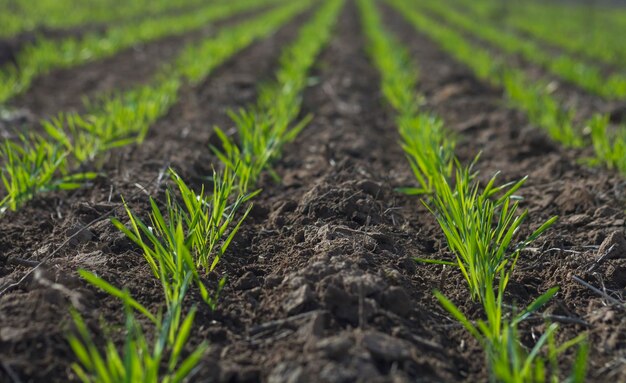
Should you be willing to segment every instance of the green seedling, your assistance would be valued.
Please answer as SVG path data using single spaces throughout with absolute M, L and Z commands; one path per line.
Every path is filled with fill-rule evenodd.
M 163 287 L 168 306 L 179 299 L 184 280 L 190 273 L 204 301 L 212 308 L 216 308 L 217 298 L 226 280 L 221 281 L 216 292 L 211 294 L 201 278 L 201 274 L 213 271 L 235 235 L 251 208 L 250 204 L 237 221 L 235 217 L 247 202 L 254 194 L 238 195 L 232 205 L 229 200 L 234 187 L 232 175 L 227 171 L 222 175 L 214 174 L 214 187 L 212 196 L 205 196 L 204 189 L 198 194 L 192 191 L 175 172 L 171 171 L 171 178 L 176 183 L 183 205 L 176 202 L 174 193 L 167 190 L 165 206 L 163 212 L 154 199 L 150 199 L 151 208 L 150 223 L 145 223 L 126 206 L 127 215 L 130 220 L 130 229 L 117 219 L 112 220 L 113 224 L 141 248 L 154 276 L 159 279 Z
M 588 349 L 585 334 L 581 334 L 557 347 L 555 337 L 558 325 L 550 324 L 545 331 L 529 351 L 521 342 L 518 330 L 518 324 L 525 318 L 544 305 L 559 289 L 553 288 L 539 297 L 522 312 L 509 321 L 501 316 L 487 314 L 487 321 L 479 320 L 475 326 L 453 303 L 440 292 L 435 291 L 435 295 L 444 308 L 472 334 L 486 351 L 486 358 L 490 372 L 490 381 L 494 382 L 515 383 L 532 383 L 559 382 L 559 376 L 558 357 L 573 346 L 579 346 L 575 364 L 567 382 L 574 383 L 584 383 L 586 374 L 586 364 Z M 485 310 L 498 310 L 494 305 L 485 305 Z M 547 356 L 542 356 L 541 349 L 547 347 Z
M 2 180 L 6 194 L 0 201 L 0 212 L 7 210 L 15 210 L 38 193 L 56 190 L 70 190 L 78 188 L 83 185 L 85 181 L 95 178 L 97 174 L 88 172 L 78 173 L 69 172 L 67 166 L 67 151 L 60 147 L 47 141 L 37 134 L 28 136 L 21 136 L 19 143 L 6 140 L 0 148 L 0 156 L 4 161 L 4 167 L 2 171 Z
M 613 131 L 609 131 L 609 119 L 608 115 L 594 115 L 588 122 L 590 133 L 596 156 L 588 161 L 592 165 L 604 164 L 610 169 L 616 169 L 623 173 L 626 173 L 626 128 L 622 126 Z
M 446 180 L 451 180 L 453 172 L 455 143 L 443 128 L 443 122 L 438 118 L 425 114 L 420 114 L 413 116 L 401 116 L 396 119 L 402 140 L 402 147 L 409 161 L 412 170 L 421 188 L 399 188 L 401 192 L 412 195 L 425 194 L 431 195 L 436 192 L 435 185 L 441 177 Z
M 521 252 L 557 221 L 557 216 L 549 219 L 525 239 L 516 244 L 514 240 L 528 214 L 527 210 L 518 215 L 518 202 L 510 202 L 514 195 L 527 179 L 495 187 L 497 174 L 483 188 L 475 180 L 470 167 L 464 168 L 457 166 L 455 185 L 451 186 L 446 178 L 441 176 L 435 188 L 436 192 L 432 200 L 433 207 L 428 206 L 436 217 L 443 231 L 452 252 L 457 255 L 457 264 L 468 284 L 472 298 L 484 302 L 492 299 L 494 281 L 499 276 L 500 283 L 497 300 L 501 301 L 506 286 Z
M 176 99 L 177 93 L 181 83 L 175 79 L 171 79 L 154 86 L 143 86 L 120 95 L 103 100 L 100 107 L 90 106 L 97 111 L 84 116 L 74 113 L 61 114 L 53 119 L 42 123 L 47 134 L 67 150 L 72 156 L 76 164 L 81 164 L 93 162 L 101 155 L 113 149 L 132 144 L 140 144 L 144 139 L 151 124 L 165 113 Z
M 172 303 L 164 317 L 151 315 L 147 309 L 132 298 L 128 292 L 115 288 L 89 272 L 84 271 L 80 274 L 89 277 L 88 281 L 108 292 L 114 290 L 114 296 L 122 300 L 125 314 L 125 339 L 121 354 L 113 340 L 107 338 L 103 351 L 99 349 L 85 322 L 77 311 L 72 311 L 75 333 L 68 335 L 68 342 L 78 361 L 71 367 L 81 381 L 85 383 L 121 383 L 125 382 L 170 383 L 187 381 L 208 347 L 206 343 L 201 343 L 188 357 L 183 357 L 183 349 L 190 337 L 196 310 L 194 306 L 183 319 L 182 302 L 191 276 L 189 274 L 182 285 L 180 299 Z M 155 334 L 152 346 L 140 323 L 133 314 L 135 310 L 148 315 L 155 327 Z

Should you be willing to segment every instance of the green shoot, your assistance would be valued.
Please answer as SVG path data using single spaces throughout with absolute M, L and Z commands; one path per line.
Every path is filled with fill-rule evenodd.
M 28 137 L 20 136 L 21 144 L 6 140 L 0 149 L 0 155 L 4 160 L 4 167 L 2 171 L 2 179 L 6 194 L 0 201 L 0 212 L 7 210 L 15 210 L 38 193 L 56 190 L 70 190 L 78 188 L 87 180 L 95 178 L 96 173 L 70 173 L 67 168 L 67 152 L 58 146 L 50 143 L 40 136 L 32 135 Z
M 596 157 L 589 160 L 590 164 L 595 165 L 603 163 L 610 169 L 616 169 L 623 173 L 626 173 L 626 129 L 623 125 L 614 131 L 609 131 L 609 120 L 608 116 L 594 115 L 588 122 L 588 126 L 591 133 L 591 137 L 595 152 Z
M 68 335 L 68 343 L 79 361 L 71 367 L 81 381 L 85 383 L 143 382 L 150 383 L 166 383 L 183 382 L 193 371 L 200 361 L 208 346 L 204 342 L 187 357 L 183 358 L 183 349 L 190 337 L 196 310 L 194 306 L 183 320 L 182 315 L 182 302 L 189 280 L 188 276 L 183 284 L 180 298 L 171 305 L 163 318 L 150 315 L 156 329 L 153 345 L 150 345 L 141 325 L 132 312 L 134 308 L 143 313 L 149 313 L 147 309 L 136 302 L 127 291 L 115 290 L 121 293 L 115 295 L 124 302 L 125 314 L 125 340 L 122 354 L 118 351 L 115 343 L 111 339 L 106 340 L 104 350 L 100 351 L 86 324 L 78 312 L 72 310 L 72 315 L 76 333 Z M 83 271 L 83 275 L 91 275 L 91 282 L 95 282 L 96 286 L 109 285 L 92 274 Z M 163 365 L 168 366 L 164 371 Z
M 469 168 L 461 168 L 456 171 L 456 184 L 453 188 L 444 177 L 440 177 L 436 187 L 436 193 L 432 200 L 434 208 L 430 208 L 437 218 L 452 252 L 457 255 L 458 266 L 468 283 L 472 298 L 484 302 L 492 298 L 487 296 L 493 293 L 493 287 L 496 276 L 500 276 L 502 285 L 498 291 L 498 300 L 500 300 L 521 251 L 544 232 L 556 221 L 557 217 L 553 217 L 542 225 L 527 238 L 517 244 L 513 242 L 527 215 L 527 210 L 518 215 L 518 202 L 511 203 L 511 197 L 524 183 L 525 179 L 498 187 L 495 186 L 496 176 L 492 177 L 488 184 L 482 189 L 478 182 L 472 182 L 473 177 Z M 493 196 L 501 193 L 498 199 L 494 201 Z
M 232 174 L 227 171 L 221 176 L 214 172 L 214 187 L 212 196 L 205 196 L 204 189 L 198 194 L 192 191 L 175 172 L 171 170 L 171 178 L 177 185 L 183 204 L 178 204 L 175 200 L 174 193 L 167 191 L 164 213 L 154 199 L 150 199 L 151 209 L 150 224 L 145 223 L 126 206 L 127 214 L 130 220 L 130 229 L 116 219 L 112 220 L 113 224 L 141 248 L 154 276 L 161 281 L 168 306 L 180 298 L 181 290 L 186 277 L 189 273 L 199 290 L 203 300 L 213 309 L 216 305 L 218 296 L 225 280 L 222 280 L 215 294 L 210 294 L 201 277 L 202 269 L 206 273 L 213 271 L 251 208 L 250 204 L 237 222 L 235 216 L 254 194 L 237 196 L 233 205 L 228 202 L 234 187 Z
M 486 351 L 486 357 L 490 372 L 491 381 L 511 383 L 528 383 L 559 382 L 558 357 L 573 346 L 579 346 L 575 364 L 567 382 L 584 382 L 586 372 L 585 368 L 588 348 L 585 334 L 580 335 L 568 341 L 557 347 L 555 337 L 558 325 L 550 324 L 547 329 L 537 341 L 530 351 L 521 342 L 517 326 L 521 320 L 544 305 L 559 289 L 553 288 L 539 297 L 525 310 L 511 321 L 503 319 L 501 311 L 500 316 L 487 314 L 487 321 L 479 320 L 475 326 L 451 301 L 438 291 L 433 292 L 441 305 L 475 337 Z M 546 345 L 548 349 L 547 360 L 542 356 L 541 350 Z M 548 363 L 551 371 L 545 370 Z M 485 306 L 486 312 L 489 306 Z M 545 379 L 549 374 L 549 380 Z

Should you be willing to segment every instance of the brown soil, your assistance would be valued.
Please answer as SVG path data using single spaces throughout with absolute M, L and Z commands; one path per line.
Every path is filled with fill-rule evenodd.
M 315 119 L 285 151 L 275 170 L 283 177 L 280 183 L 264 178 L 253 210 L 220 267 L 230 279 L 215 313 L 202 304 L 195 323 L 194 341 L 207 340 L 212 345 L 193 381 L 248 382 L 320 381 L 337 382 L 366 381 L 485 382 L 484 360 L 478 346 L 438 304 L 431 293 L 437 287 L 473 317 L 480 316 L 457 270 L 415 264 L 413 257 L 451 259 L 438 225 L 417 198 L 396 194 L 393 188 L 414 182 L 400 147 L 392 113 L 383 105 L 376 71 L 368 60 L 354 4 L 349 1 L 329 47 L 321 55 L 303 99 L 302 116 L 312 112 Z M 159 175 L 170 165 L 195 182 L 201 182 L 215 160 L 207 148 L 213 124 L 229 128 L 226 109 L 254 101 L 256 83 L 269 79 L 281 47 L 290 41 L 300 20 L 263 42 L 254 45 L 216 71 L 206 83 L 184 90 L 180 103 L 154 127 L 144 145 L 115 152 L 105 167 L 108 177 L 97 180 L 91 189 L 42 196 L 0 220 L 0 289 L 31 271 L 31 264 L 53 254 L 52 259 L 18 286 L 0 294 L 0 381 L 47 382 L 75 380 L 68 368 L 73 358 L 64 340 L 71 303 L 77 304 L 95 332 L 100 317 L 118 324 L 121 316 L 120 303 L 83 283 L 74 272 L 80 267 L 94 271 L 113 284 L 128 287 L 135 298 L 156 310 L 162 294 L 139 252 L 104 219 L 94 223 L 64 246 L 60 244 L 87 224 L 111 212 L 123 218 L 119 203 L 122 194 L 137 213 L 147 213 L 147 193 L 160 197 L 165 186 Z M 547 289 L 558 284 L 562 289 L 547 311 L 562 327 L 562 340 L 587 329 L 590 333 L 590 382 L 623 381 L 620 362 L 625 346 L 623 310 L 572 280 L 574 275 L 612 294 L 626 288 L 623 228 L 624 223 L 622 179 L 608 172 L 583 168 L 575 163 L 579 153 L 561 150 L 527 122 L 521 114 L 504 108 L 500 91 L 485 86 L 427 39 L 413 31 L 398 14 L 386 11 L 387 23 L 408 44 L 422 72 L 420 90 L 426 97 L 428 108 L 444 117 L 448 127 L 459 136 L 458 154 L 465 163 L 481 149 L 485 150 L 478 165 L 484 178 L 501 169 L 503 181 L 531 175 L 522 192 L 531 215 L 527 225 L 534 228 L 551 215 L 561 215 L 558 225 L 538 241 L 535 250 L 524 253 L 510 286 L 508 301 L 522 306 Z M 537 317 L 523 329 L 529 340 L 545 326 Z M 192 293 L 189 303 L 199 300 Z

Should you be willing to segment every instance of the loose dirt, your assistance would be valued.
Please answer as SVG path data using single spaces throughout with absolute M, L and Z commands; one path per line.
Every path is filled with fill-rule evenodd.
M 438 304 L 431 291 L 439 288 L 474 319 L 482 314 L 472 302 L 458 270 L 413 262 L 412 257 L 452 259 L 438 225 L 416 197 L 403 196 L 393 189 L 414 182 L 400 145 L 391 110 L 385 106 L 379 90 L 379 76 L 368 60 L 355 6 L 348 1 L 332 41 L 319 60 L 303 98 L 302 118 L 312 112 L 314 120 L 286 150 L 275 168 L 282 178 L 278 183 L 268 177 L 261 180 L 262 193 L 219 268 L 229 279 L 216 312 L 200 304 L 192 342 L 207 340 L 212 345 L 193 381 L 243 382 L 372 381 L 475 382 L 487 379 L 480 347 Z M 577 277 L 611 294 L 626 288 L 623 180 L 609 171 L 588 169 L 576 163 L 581 153 L 561 149 L 502 102 L 501 91 L 484 85 L 425 37 L 416 33 L 398 14 L 385 9 L 386 23 L 410 48 L 422 74 L 418 90 L 425 95 L 426 108 L 444 117 L 450 132 L 458 137 L 458 154 L 463 162 L 471 161 L 478 151 L 484 151 L 477 165 L 482 180 L 501 169 L 503 182 L 530 175 L 521 193 L 531 214 L 526 232 L 553 215 L 561 216 L 558 225 L 537 242 L 537 247 L 522 255 L 506 299 L 520 307 L 556 284 L 562 290 L 548 307 L 549 319 L 561 323 L 563 340 L 587 329 L 590 333 L 590 382 L 620 381 L 626 378 L 619 366 L 626 345 L 624 313 L 573 279 Z M 0 220 L 0 287 L 17 280 L 79 229 L 109 212 L 123 218 L 119 203 L 122 194 L 136 213 L 147 214 L 147 192 L 161 199 L 165 186 L 161 174 L 171 165 L 196 185 L 204 181 L 215 160 L 208 149 L 213 125 L 231 128 L 225 109 L 253 103 L 257 83 L 270 80 L 281 48 L 292 39 L 302 18 L 279 31 L 275 36 L 249 48 L 217 70 L 206 83 L 184 90 L 179 104 L 153 128 L 144 146 L 116 151 L 105 166 L 108 177 L 98 179 L 92 189 L 45 195 Z M 117 301 L 84 284 L 74 273 L 79 268 L 91 269 L 115 285 L 127 287 L 136 299 L 156 310 L 163 294 L 137 249 L 103 219 L 75 237 L 23 283 L 0 297 L 0 381 L 11 380 L 11 374 L 26 382 L 68 381 L 72 356 L 63 336 L 69 328 L 68 307 L 75 303 L 95 332 L 101 318 L 119 324 L 122 309 Z M 529 343 L 545 326 L 543 318 L 533 318 L 523 329 Z M 119 328 L 111 328 L 113 339 L 121 339 Z M 215 283 L 217 275 L 209 275 L 206 282 Z M 192 293 L 189 302 L 200 300 Z

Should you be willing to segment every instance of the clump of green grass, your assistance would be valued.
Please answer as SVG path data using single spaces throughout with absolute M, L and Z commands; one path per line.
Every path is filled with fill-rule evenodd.
M 130 229 L 117 219 L 112 220 L 114 225 L 141 248 L 154 276 L 160 280 L 164 289 L 166 301 L 169 305 L 179 299 L 184 280 L 190 273 L 204 301 L 212 308 L 216 307 L 218 295 L 225 280 L 222 280 L 216 292 L 211 294 L 202 279 L 202 274 L 213 271 L 230 244 L 250 210 L 252 205 L 243 206 L 257 193 L 245 194 L 234 193 L 234 176 L 227 170 L 221 175 L 214 172 L 213 179 L 213 193 L 207 196 L 203 187 L 199 193 L 195 193 L 174 171 L 170 171 L 171 179 L 177 186 L 177 193 L 167 190 L 163 211 L 155 199 L 150 198 L 151 211 L 149 224 L 143 221 L 126 205 L 127 214 L 130 221 Z M 177 202 L 175 194 L 180 195 L 181 203 Z M 234 195 L 234 203 L 229 199 Z
M 85 181 L 95 178 L 96 174 L 91 172 L 73 173 L 68 170 L 67 161 L 68 152 L 57 145 L 49 142 L 40 136 L 33 134 L 29 136 L 21 136 L 18 143 L 6 139 L 0 148 L 0 156 L 4 161 L 4 167 L 1 174 L 6 195 L 0 200 L 0 213 L 7 210 L 15 210 L 38 193 L 57 190 L 71 190 L 80 187 Z
M 442 176 L 436 187 L 436 193 L 428 207 L 436 217 L 443 231 L 450 249 L 456 255 L 456 262 L 451 262 L 415 259 L 420 262 L 446 264 L 460 269 L 468 285 L 471 297 L 482 304 L 486 318 L 474 324 L 449 300 L 441 293 L 436 290 L 435 295 L 445 309 L 453 315 L 481 344 L 485 350 L 490 373 L 494 381 L 517 383 L 546 381 L 546 363 L 553 367 L 549 373 L 551 382 L 558 381 L 559 371 L 555 368 L 557 357 L 570 347 L 579 344 L 583 344 L 579 349 L 581 361 L 585 359 L 586 347 L 584 334 L 558 347 L 555 346 L 554 335 L 558 326 L 552 323 L 529 352 L 522 344 L 518 332 L 518 324 L 549 301 L 557 292 L 559 288 L 553 288 L 539 297 L 512 319 L 506 319 L 510 314 L 504 311 L 504 293 L 513 273 L 521 252 L 556 222 L 557 216 L 549 219 L 527 237 L 517 241 L 522 226 L 528 215 L 528 210 L 519 213 L 519 204 L 514 195 L 521 187 L 526 179 L 495 187 L 497 177 L 493 176 L 483 188 L 471 173 L 471 167 L 459 167 L 456 172 L 454 187 Z M 575 368 L 569 381 L 584 382 L 584 369 Z M 549 342 L 547 359 L 539 351 Z
M 622 173 L 626 173 L 626 129 L 623 125 L 613 130 L 609 130 L 609 116 L 595 115 L 589 120 L 587 125 L 589 129 L 596 156 L 587 161 L 592 165 L 604 164 L 610 169 L 616 169 Z
M 433 206 L 427 205 L 439 222 L 452 252 L 457 255 L 457 263 L 446 263 L 458 266 L 467 282 L 473 299 L 477 299 L 482 302 L 500 301 L 521 252 L 557 221 L 557 217 L 552 217 L 525 239 L 516 244 L 514 241 L 528 215 L 527 209 L 518 215 L 519 203 L 510 201 L 526 180 L 525 178 L 517 182 L 496 186 L 497 174 L 483 187 L 475 180 L 470 167 L 457 167 L 455 185 L 451 186 L 447 179 L 440 177 L 435 187 L 436 192 L 431 201 Z M 493 287 L 497 277 L 500 282 L 497 299 L 493 297 Z
M 128 292 L 117 289 L 88 271 L 81 271 L 81 275 L 90 283 L 120 299 L 124 303 L 125 323 L 124 327 L 125 339 L 121 354 L 118 350 L 117 346 L 110 338 L 106 339 L 103 351 L 98 348 L 99 342 L 95 341 L 81 315 L 76 311 L 72 311 L 72 315 L 75 331 L 68 335 L 68 342 L 78 361 L 72 365 L 72 369 L 83 383 L 112 383 L 119 382 L 172 383 L 186 381 L 200 361 L 208 346 L 206 343 L 202 343 L 187 357 L 183 356 L 185 347 L 192 333 L 192 328 L 197 309 L 193 306 L 183 319 L 182 304 L 191 276 L 190 274 L 184 279 L 178 299 L 170 304 L 164 316 L 151 314 L 148 309 L 133 299 Z M 144 328 L 136 318 L 134 312 L 144 313 L 154 326 L 155 332 L 154 336 L 146 336 Z
M 50 138 L 66 149 L 77 165 L 92 162 L 101 155 L 113 149 L 133 144 L 141 144 L 145 137 L 151 124 L 164 114 L 176 100 L 180 82 L 177 78 L 172 78 L 153 86 L 142 86 L 122 94 L 104 99 L 98 106 L 90 105 L 95 112 L 84 116 L 74 113 L 62 113 L 51 120 L 43 122 L 43 126 Z

